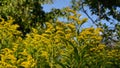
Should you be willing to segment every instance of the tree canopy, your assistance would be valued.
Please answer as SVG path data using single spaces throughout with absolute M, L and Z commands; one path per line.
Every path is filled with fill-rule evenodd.
M 97 17 L 98 15 L 100 19 L 104 19 L 108 21 L 112 18 L 109 16 L 111 16 L 115 19 L 119 21 L 120 19 L 119 14 L 120 16 L 120 11 L 118 10 L 120 7 L 120 1 L 118 0 L 113 0 L 115 1 L 111 0 L 72 0 L 73 5 L 71 5 L 75 8 L 80 9 L 81 6 L 82 8 L 82 5 L 88 6 L 90 10 L 92 13 L 93 14 L 97 15 Z
M 6 19 L 7 21 L 8 17 L 8 16 L 12 16 L 15 20 L 14 23 L 16 23 L 20 25 L 19 31 L 20 29 L 23 33 L 24 34 L 28 33 L 28 31 L 29 33 L 31 29 L 29 28 L 36 27 L 42 27 L 45 22 L 46 20 L 47 22 L 46 15 L 46 14 L 43 10 L 42 4 L 52 3 L 52 0 L 18 0 L 20 1 L 16 0 L 1 0 L 0 3 L 0 10 L 1 8 L 0 12 L 0 16 Z
M 71 7 L 75 10 L 79 11 L 79 10 L 81 11 L 82 10 L 88 17 L 93 23 L 94 24 L 98 27 L 100 27 L 104 29 L 105 30 L 103 34 L 103 38 L 104 36 L 107 41 L 108 39 L 108 38 L 115 41 L 116 40 L 112 38 L 118 37 L 117 38 L 118 41 L 120 38 L 119 31 L 120 27 L 119 29 L 120 23 L 119 24 L 120 18 L 120 10 L 119 12 L 120 6 L 120 0 L 113 0 L 115 1 L 111 0 L 72 0 L 72 5 Z M 87 10 L 91 10 L 90 11 L 92 15 L 96 15 L 97 16 L 96 19 L 93 19 L 91 15 L 88 14 Z M 101 22 L 103 20 L 108 22 L 103 23 Z M 88 9 L 84 9 L 87 7 L 89 7 Z

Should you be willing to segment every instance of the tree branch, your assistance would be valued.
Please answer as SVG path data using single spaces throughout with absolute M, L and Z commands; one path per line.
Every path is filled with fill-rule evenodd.
M 95 21 L 91 18 L 84 8 L 83 3 L 82 1 L 82 9 L 83 11 L 88 17 L 92 22 L 94 24 L 97 26 L 98 26 Z

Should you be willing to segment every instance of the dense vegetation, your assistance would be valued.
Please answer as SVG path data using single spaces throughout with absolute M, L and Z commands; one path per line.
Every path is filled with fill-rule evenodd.
M 102 25 L 101 25 L 96 28 L 92 27 L 86 28 L 81 28 L 81 27 L 87 20 L 87 18 L 82 18 L 81 20 L 80 16 L 81 16 L 75 9 L 67 7 L 63 9 L 53 9 L 50 13 L 46 13 L 41 9 L 37 11 L 37 10 L 33 4 L 36 3 L 42 7 L 41 4 L 47 3 L 51 3 L 46 0 L 42 1 L 43 0 L 29 0 L 30 2 L 27 0 L 16 1 L 10 0 L 9 1 L 5 0 L 4 1 L 0 1 L 0 8 L 3 8 L 0 12 L 1 16 L 0 21 L 0 68 L 119 68 L 120 66 L 120 50 L 119 41 L 110 46 L 103 43 L 107 41 L 104 39 L 111 35 L 107 34 L 103 34 L 106 30 L 107 32 L 106 26 Z M 59 17 L 63 17 L 67 19 L 67 22 L 62 22 L 58 20 Z M 18 4 L 24 7 L 24 11 L 22 11 L 22 7 L 19 7 L 19 11 L 15 11 L 18 6 Z M 119 29 L 120 29 L 119 24 L 117 27 L 118 30 L 116 31 L 119 35 L 120 34 Z M 41 15 L 35 13 L 39 13 L 40 11 L 43 15 Z M 33 13 L 29 13 L 30 10 L 34 11 Z M 17 6 L 9 6 L 13 4 Z M 54 17 L 55 13 L 57 17 Z M 27 7 L 30 8 L 30 9 L 27 9 Z M 105 28 L 101 28 L 101 26 L 103 27 Z M 6 10 L 10 10 L 9 14 L 9 11 Z M 7 5 L 7 7 L 6 6 L 3 5 Z M 26 30 L 29 29 L 29 31 Z M 14 9 L 9 9 L 12 8 Z M 28 16 L 31 15 L 33 16 Z

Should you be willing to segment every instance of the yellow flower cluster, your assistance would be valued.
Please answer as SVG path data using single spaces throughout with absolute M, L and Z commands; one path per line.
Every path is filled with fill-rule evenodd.
M 78 32 L 77 32 L 76 22 L 77 24 L 77 25 L 81 25 L 81 23 L 86 21 L 87 19 L 85 18 L 81 20 L 78 19 L 76 15 L 78 14 L 76 12 L 72 10 L 67 10 L 75 15 L 69 17 L 74 20 L 76 23 L 63 23 L 65 22 L 56 21 L 56 23 L 48 22 L 46 22 L 45 28 L 43 32 L 40 35 L 38 30 L 34 28 L 31 29 L 33 30 L 29 33 L 25 35 L 27 36 L 24 38 L 21 37 L 21 32 L 16 29 L 20 26 L 13 24 L 13 19 L 11 18 L 7 21 L 3 21 L 5 20 L 1 18 L 2 20 L 2 22 L 0 22 L 0 68 L 23 68 L 21 67 L 28 68 L 50 68 L 48 67 L 55 68 L 65 68 L 69 67 L 76 68 L 89 68 L 87 67 L 96 68 L 102 67 L 104 68 L 108 68 L 112 66 L 114 68 L 115 68 L 114 65 L 120 67 L 119 65 L 120 61 L 120 51 L 119 47 L 117 47 L 113 49 L 108 48 L 108 47 L 101 43 L 102 37 L 101 35 L 100 37 L 100 32 L 103 30 L 100 28 L 96 28 L 90 27 L 92 28 L 86 28 Z M 80 23 L 78 23 L 79 20 Z
M 74 23 L 78 24 L 76 25 L 81 25 L 85 23 L 88 19 L 87 18 L 83 18 L 81 21 L 80 18 L 81 15 L 77 13 L 77 12 L 73 10 L 68 7 L 66 9 L 67 12 L 70 12 L 70 17 L 69 15 L 68 19 L 72 19 Z
M 24 48 L 22 48 L 21 44 L 23 40 L 22 40 L 21 36 L 22 36 L 21 32 L 16 29 L 19 27 L 19 26 L 15 24 L 13 24 L 13 20 L 10 16 L 10 20 L 6 21 L 5 22 L 3 18 L 1 18 L 2 22 L 0 22 L 0 43 L 1 41 L 0 46 L 0 68 L 16 68 L 21 67 L 30 68 L 35 66 L 35 62 L 31 55 L 30 54 L 26 52 L 26 55 L 25 54 L 24 52 L 24 56 L 26 56 L 26 57 L 28 59 L 24 59 L 26 58 L 24 57 L 19 57 L 21 52 Z
M 24 51 L 21 53 L 22 57 L 20 57 L 19 53 L 18 55 L 15 54 L 16 52 L 13 51 L 13 50 L 10 50 L 10 49 L 6 48 L 5 49 L 2 49 L 1 54 L 0 54 L 0 58 L 1 60 L 0 60 L 0 66 L 1 68 L 17 68 L 17 67 L 21 66 L 26 68 L 31 68 L 31 67 L 34 67 L 35 63 L 34 59 L 31 57 L 31 55 L 29 55 L 28 53 L 26 53 L 26 51 Z M 23 56 L 25 56 L 24 58 Z M 20 53 L 20 52 L 17 52 Z M 20 57 L 20 58 L 19 58 Z
M 101 39 L 102 41 L 102 36 L 100 36 L 100 33 L 101 29 L 99 28 L 93 29 L 95 28 L 90 27 L 92 28 L 87 28 L 83 30 L 81 30 L 83 31 L 79 34 L 78 39 L 80 42 L 81 40 L 85 42 L 86 42 L 86 43 L 91 45 L 91 44 L 95 45 L 94 44 L 100 43 Z

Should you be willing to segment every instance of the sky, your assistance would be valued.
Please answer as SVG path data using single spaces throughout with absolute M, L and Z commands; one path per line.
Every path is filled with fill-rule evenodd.
M 50 12 L 52 8 L 56 8 L 61 9 L 65 7 L 67 7 L 71 5 L 70 1 L 72 0 L 53 0 L 53 4 L 44 4 L 43 6 L 43 10 L 46 12 Z M 85 24 L 83 24 L 82 28 L 84 28 L 91 27 L 91 26 L 95 27 L 95 25 L 93 25 L 92 21 L 87 17 L 85 13 L 81 11 L 78 12 L 83 16 L 81 16 L 81 20 L 83 18 L 88 18 L 88 20 Z M 87 12 L 89 15 L 93 20 L 96 20 L 97 16 L 95 15 L 91 15 L 90 11 L 88 7 L 85 7 L 85 10 L 87 10 Z M 107 25 L 111 26 L 109 27 L 113 27 L 115 26 L 109 25 L 111 24 L 104 20 L 101 20 L 102 23 L 107 23 Z M 61 18 L 60 18 L 60 20 L 66 20 Z M 113 22 L 118 22 L 114 20 L 115 21 L 110 21 Z M 119 10 L 120 10 L 120 9 L 119 8 Z
M 70 6 L 70 0 L 53 0 L 54 3 L 52 4 L 47 4 L 43 5 L 43 10 L 46 12 L 51 12 L 49 11 L 53 8 L 57 8 L 61 9 L 65 7 Z M 88 20 L 82 27 L 82 28 L 86 28 L 89 27 L 94 26 L 90 20 L 88 18 Z M 82 15 L 81 18 L 82 19 L 83 18 L 87 18 L 87 17 L 84 13 L 80 11 L 79 13 Z M 88 11 L 88 14 L 90 14 L 90 11 Z M 61 19 L 59 20 L 63 20 L 65 19 Z M 87 8 L 86 7 L 86 9 L 87 9 Z
M 67 6 L 70 6 L 70 0 L 53 0 L 53 4 L 47 4 L 43 5 L 43 11 L 44 9 L 47 13 L 48 12 L 53 8 L 57 8 L 61 9 Z

